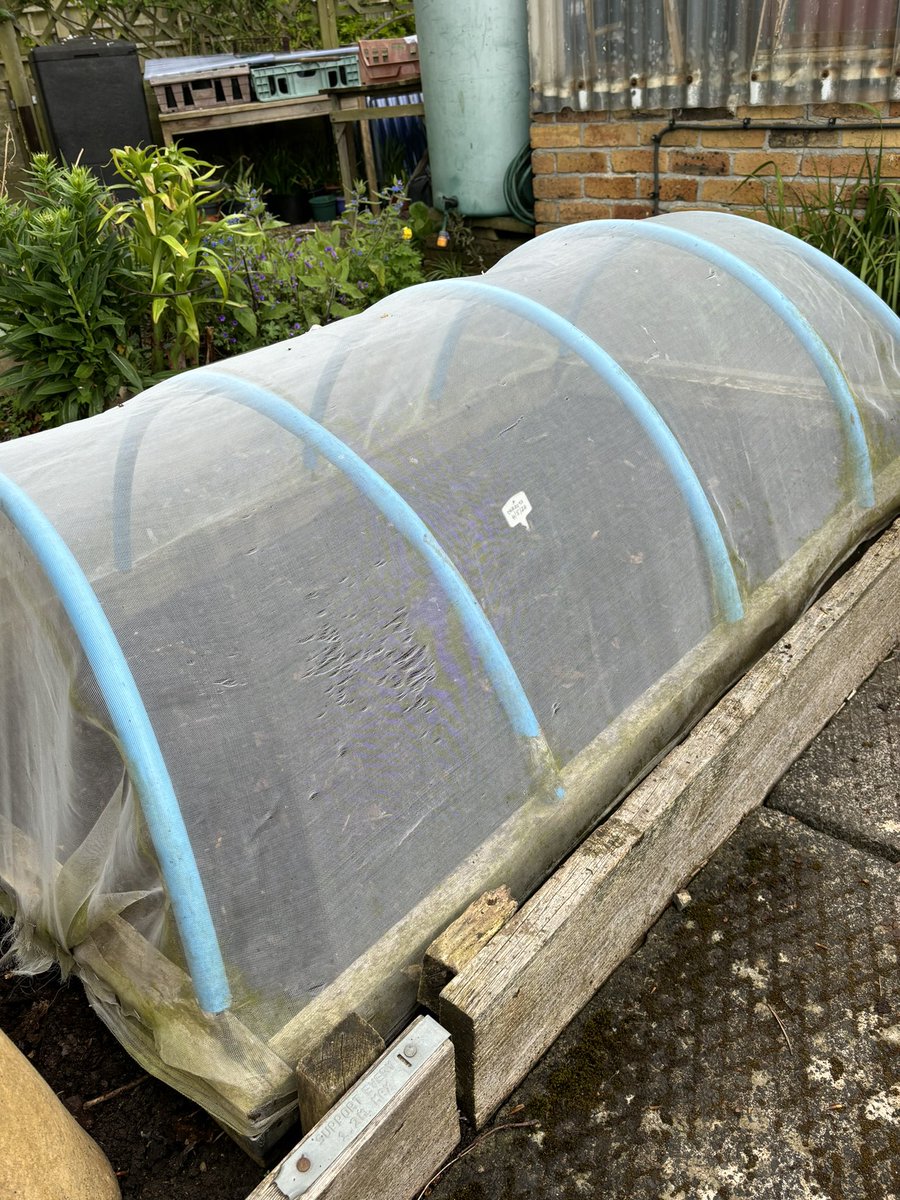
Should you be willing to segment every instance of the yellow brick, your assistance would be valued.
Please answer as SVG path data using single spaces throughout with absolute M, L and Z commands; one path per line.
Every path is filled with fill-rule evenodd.
M 535 202 L 535 219 L 537 223 L 552 223 L 558 221 L 559 205 L 556 201 L 544 201 L 540 200 Z
M 533 182 L 534 194 L 537 199 L 557 199 L 581 197 L 583 193 L 582 176 L 578 175 L 565 175 L 554 174 L 535 177 Z
M 776 121 L 805 118 L 806 114 L 804 106 L 798 105 L 768 106 L 750 106 L 738 106 L 735 115 L 737 119 L 749 118 L 761 121 Z
M 900 147 L 900 129 L 882 129 L 854 131 L 845 126 L 841 130 L 841 144 L 845 147 L 870 147 L 875 150 L 880 146 L 893 148 Z
M 742 209 L 740 215 L 744 216 L 757 221 L 763 224 L 768 224 L 768 213 L 763 209 L 755 209 L 750 208 L 746 209 Z
M 769 148 L 803 148 L 811 146 L 819 148 L 832 147 L 837 147 L 839 143 L 839 134 L 829 127 L 824 126 L 819 130 L 792 129 L 788 128 L 769 131 Z
M 660 201 L 676 201 L 691 202 L 696 200 L 698 195 L 698 180 L 694 177 L 681 178 L 677 177 L 665 177 L 660 179 Z
M 882 177 L 895 178 L 900 176 L 900 154 L 892 152 L 886 152 L 881 155 L 880 164 L 880 169 Z
M 557 156 L 557 170 L 561 173 L 595 174 L 608 172 L 609 166 L 609 157 L 605 151 L 563 150 Z
M 541 150 L 533 152 L 532 157 L 532 169 L 535 175 L 549 174 L 554 173 L 557 169 L 557 156 L 550 151 Z
M 702 146 L 731 148 L 746 148 L 761 147 L 765 144 L 766 130 L 753 130 L 735 129 L 726 131 L 703 131 L 701 135 L 701 142 Z
M 653 211 L 652 206 L 642 202 L 634 203 L 622 203 L 613 205 L 612 210 L 612 216 L 617 219 L 642 219 L 653 215 Z
M 824 153 L 804 153 L 799 172 L 804 176 L 814 176 L 826 180 L 830 177 L 836 182 L 841 181 L 848 177 L 855 177 L 863 167 L 865 162 L 864 154 Z
M 584 127 L 584 146 L 635 146 L 639 145 L 640 135 L 638 127 L 632 123 L 624 123 L 607 122 L 591 124 Z
M 816 180 L 804 181 L 792 180 L 785 182 L 785 200 L 789 205 L 795 204 L 800 200 L 812 201 L 814 203 L 820 203 L 830 190 L 827 180 L 822 182 Z M 838 185 L 840 181 L 836 180 L 834 184 Z
M 733 174 L 740 178 L 755 172 L 759 175 L 773 176 L 778 172 L 785 176 L 797 174 L 801 159 L 799 154 L 764 150 L 756 153 L 746 152 L 736 153 L 733 158 Z
M 567 123 L 556 123 L 551 125 L 542 124 L 538 125 L 532 124 L 531 129 L 531 144 L 533 149 L 580 146 L 582 125 Z
M 611 205 L 593 202 L 583 201 L 579 202 L 567 202 L 559 205 L 558 220 L 565 224 L 589 220 L 605 219 L 611 216 Z
M 701 181 L 699 197 L 702 201 L 742 205 L 758 204 L 765 200 L 765 184 L 757 179 L 744 182 L 733 179 L 706 179 Z
M 610 164 L 613 171 L 623 173 L 648 172 L 652 170 L 653 154 L 652 150 L 630 150 L 615 151 L 610 153 Z
M 689 129 L 678 129 L 670 130 L 666 127 L 664 139 L 659 143 L 663 147 L 694 147 L 698 145 L 700 135 L 697 130 Z M 648 144 L 652 142 L 653 133 L 664 132 L 660 130 L 654 130 L 641 128 L 641 144 Z
M 879 103 L 845 103 L 811 104 L 809 114 L 811 118 L 836 118 L 842 120 L 870 120 L 875 119 L 876 115 L 887 116 L 891 106 L 886 102 Z
M 634 177 L 618 176 L 601 176 L 597 177 L 587 177 L 584 181 L 584 196 L 602 199 L 613 199 L 634 198 L 636 194 L 636 183 Z
M 707 176 L 720 176 L 729 174 L 729 157 L 721 152 L 675 150 L 667 152 L 664 168 L 668 173 Z
M 668 115 L 668 110 L 664 109 L 618 109 L 612 111 L 611 116 L 616 120 L 660 121 L 666 119 Z

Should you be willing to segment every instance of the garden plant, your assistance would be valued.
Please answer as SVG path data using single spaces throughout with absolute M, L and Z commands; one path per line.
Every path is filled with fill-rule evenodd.
M 84 167 L 59 168 L 47 155 L 37 155 L 32 163 L 26 201 L 16 202 L 0 194 L 0 352 L 11 364 L 2 378 L 4 422 L 7 436 L 30 432 L 34 428 L 92 415 L 144 385 L 137 336 L 141 305 L 134 290 L 128 243 L 104 225 L 104 189 L 94 175 Z
M 874 152 L 867 151 L 858 170 L 841 178 L 821 177 L 810 193 L 795 192 L 776 166 L 773 182 L 768 189 L 763 206 L 768 223 L 800 238 L 827 254 L 856 275 L 897 312 L 900 301 L 900 193 L 896 183 L 886 181 L 883 174 L 883 149 L 880 145 Z M 770 170 L 772 163 L 765 163 L 752 174 L 758 175 Z
M 218 208 L 224 196 L 213 167 L 177 145 L 163 149 L 127 147 L 113 151 L 113 161 L 127 195 L 116 200 L 85 167 L 59 167 L 45 154 L 34 158 L 24 201 L 0 196 L 0 350 L 8 368 L 0 377 L 0 438 L 7 438 L 99 412 L 172 373 L 279 340 L 359 312 L 389 293 L 422 280 L 421 252 L 404 221 L 406 198 L 399 182 L 379 198 L 379 211 L 364 200 L 361 186 L 339 222 L 293 234 L 270 216 L 259 191 L 248 185 L 237 190 L 237 211 L 221 217 Z

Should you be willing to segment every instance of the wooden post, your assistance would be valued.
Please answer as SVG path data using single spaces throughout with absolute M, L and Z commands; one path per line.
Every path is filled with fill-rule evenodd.
M 502 927 L 519 907 L 506 885 L 485 893 L 469 906 L 462 915 L 431 943 L 424 957 L 418 992 L 419 1003 L 433 1012 L 438 1013 L 440 991 L 462 970 Z
M 301 1060 L 297 1068 L 298 1094 L 302 1129 L 307 1132 L 319 1121 L 385 1050 L 385 1042 L 369 1024 L 355 1013 L 351 1013 L 323 1039 L 321 1043 Z
M 477 1125 L 482 1125 L 619 963 L 632 951 L 677 890 L 701 867 L 747 813 L 760 804 L 792 762 L 900 638 L 900 525 L 899 521 L 789 631 L 627 798 L 616 814 L 596 830 L 440 994 L 439 1019 L 455 1038 L 462 1108 Z
M 35 104 L 31 87 L 24 68 L 18 37 L 12 19 L 0 20 L 0 52 L 25 144 L 30 154 L 50 146 L 40 116 Z
M 378 193 L 377 173 L 375 163 L 373 144 L 370 126 L 368 120 L 361 120 L 360 125 L 360 135 L 367 183 L 372 211 L 376 213 L 380 212 L 380 205 L 377 197 Z
M 337 47 L 339 43 L 336 16 L 336 7 L 335 0 L 317 0 L 318 16 L 323 48 Z

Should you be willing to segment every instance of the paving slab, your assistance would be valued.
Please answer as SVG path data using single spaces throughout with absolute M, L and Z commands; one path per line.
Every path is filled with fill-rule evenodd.
M 893 862 L 900 861 L 900 652 L 893 653 L 856 692 L 852 700 L 839 711 L 772 792 L 766 803 L 857 846 L 881 854 Z
M 689 887 L 690 903 L 667 909 L 636 953 L 615 972 L 498 1113 L 493 1123 L 427 1192 L 431 1200 L 542 1200 L 602 1196 L 606 1200 L 900 1200 L 900 934 L 895 867 L 779 812 L 764 808 L 750 815 Z

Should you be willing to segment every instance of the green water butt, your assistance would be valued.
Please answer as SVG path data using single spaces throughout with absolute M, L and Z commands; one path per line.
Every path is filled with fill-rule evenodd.
M 508 214 L 503 185 L 506 169 L 529 140 L 530 92 L 526 0 L 459 0 L 450 6 L 435 0 L 416 0 L 415 9 L 435 205 L 443 210 L 445 197 L 455 197 L 461 212 L 472 217 Z

